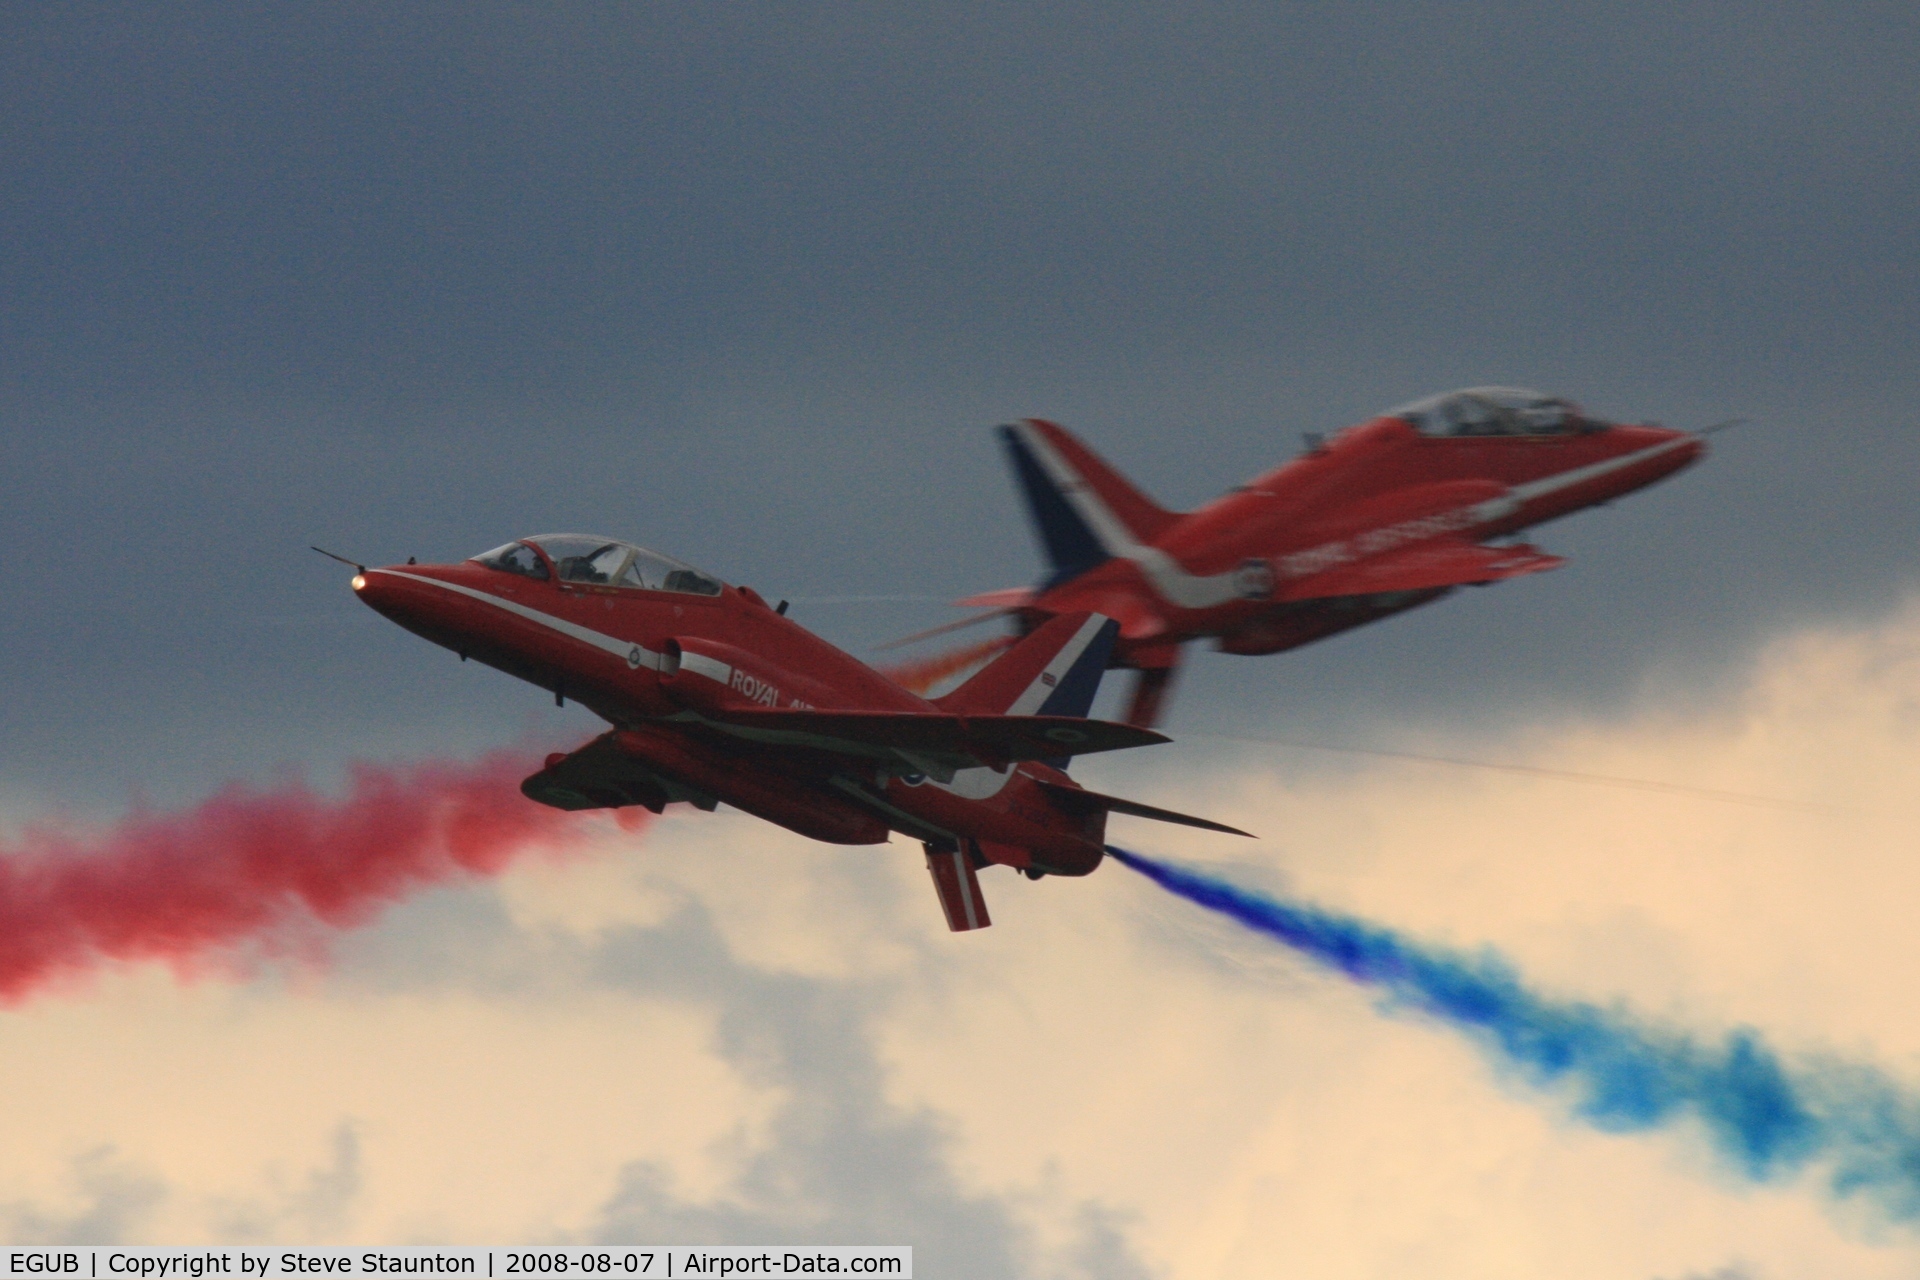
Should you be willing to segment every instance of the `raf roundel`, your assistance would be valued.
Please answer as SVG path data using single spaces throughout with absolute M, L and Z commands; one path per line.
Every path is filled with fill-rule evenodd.
M 643 662 L 643 651 L 637 644 L 629 648 L 626 658 L 629 669 L 637 669 Z

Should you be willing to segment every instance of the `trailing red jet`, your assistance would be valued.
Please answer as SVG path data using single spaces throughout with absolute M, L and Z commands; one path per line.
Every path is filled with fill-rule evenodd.
M 687 565 L 617 540 L 563 533 L 518 540 L 462 563 L 358 568 L 351 584 L 362 601 L 407 629 L 441 646 L 583 704 L 613 727 L 574 752 L 554 754 L 521 788 L 530 799 L 566 810 L 727 804 L 810 838 L 837 844 L 880 844 L 895 830 L 921 841 L 948 923 L 957 932 L 991 924 L 975 873 L 991 863 L 1014 867 L 1030 877 L 1087 875 L 1103 860 L 1105 818 L 1112 811 L 1230 833 L 1233 828 L 1082 789 L 1063 771 L 1070 756 L 1165 742 L 1152 730 L 1085 719 L 1119 631 L 1118 623 L 1082 610 L 1049 618 L 951 694 L 926 701 L 795 623 L 748 588 L 730 586 Z
M 1600 421 L 1563 399 L 1517 388 L 1481 387 L 1437 395 L 1400 406 L 1326 440 L 1310 437 L 1308 452 L 1188 515 L 1163 510 L 1063 427 L 1033 419 L 999 429 L 1051 567 L 1037 587 L 991 592 L 959 603 L 999 607 L 1027 631 L 1054 616 L 1092 610 L 1119 620 L 1121 631 L 1110 662 L 1139 672 L 1127 720 L 1143 727 L 1157 722 L 1185 643 L 1207 637 L 1226 653 L 1256 655 L 1279 652 L 1437 599 L 1462 585 L 1480 585 L 1559 567 L 1565 561 L 1525 543 L 1494 543 L 1521 530 L 1641 488 L 1694 462 L 1703 454 L 1705 434 Z M 903 672 L 937 676 L 939 660 Z

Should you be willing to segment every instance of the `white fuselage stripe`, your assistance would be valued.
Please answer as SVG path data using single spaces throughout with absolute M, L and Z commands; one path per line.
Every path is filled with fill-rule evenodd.
M 636 643 L 617 639 L 517 603 L 471 588 L 416 574 L 387 569 L 372 569 L 368 574 L 386 574 L 433 586 L 495 606 L 626 660 L 630 666 L 644 665 L 657 670 L 659 654 Z M 981 767 L 958 770 L 950 783 L 930 779 L 928 784 L 967 800 L 984 800 L 1000 792 L 1012 778 L 1016 770 Z M 749 729 L 707 719 L 691 711 L 682 711 L 676 718 L 696 721 L 734 736 L 778 744 L 819 746 L 823 749 L 845 751 L 848 745 L 840 739 L 785 731 Z M 703 655 L 682 651 L 682 668 L 729 686 L 733 667 Z M 1071 651 L 1076 660 L 1104 619 L 1097 616 L 1090 619 L 1061 652 Z M 905 753 L 883 749 L 875 753 L 880 758 L 905 757 Z M 631 656 L 636 649 L 641 657 L 636 663 Z M 1034 687 L 1047 688 L 1036 680 Z
M 630 655 L 637 649 L 646 665 L 657 666 L 658 654 L 631 641 L 621 640 L 533 608 L 476 589 L 430 577 L 391 569 L 373 569 L 368 574 L 386 574 L 435 587 L 485 603 L 546 627 L 556 632 L 619 657 L 633 665 Z
M 1688 433 L 1634 452 L 1512 487 L 1509 491 L 1512 498 L 1523 503 L 1602 477 L 1673 450 L 1685 444 L 1696 441 L 1696 436 Z
M 1036 429 L 1021 423 L 1016 429 L 1063 496 L 1089 526 L 1109 554 L 1135 563 L 1165 600 L 1185 609 L 1199 609 L 1223 603 L 1241 595 L 1234 571 L 1204 577 L 1190 574 L 1162 549 L 1139 543 L 1121 520 L 1111 512 L 1097 493 Z
M 718 684 L 724 688 L 729 686 L 734 670 L 730 665 L 701 654 L 682 650 L 680 665 L 682 671 L 697 674 Z

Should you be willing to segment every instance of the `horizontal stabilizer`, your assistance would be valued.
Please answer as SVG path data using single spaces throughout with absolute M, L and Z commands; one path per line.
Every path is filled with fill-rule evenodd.
M 1488 583 L 1558 568 L 1566 561 L 1526 544 L 1499 547 L 1479 545 L 1456 538 L 1447 538 L 1374 556 L 1326 570 L 1281 586 L 1276 592 L 1278 600 L 1291 601 L 1409 591 Z
M 1090 791 L 1080 788 L 1036 778 L 1036 782 L 1050 795 L 1069 808 L 1076 808 L 1084 812 L 1100 810 L 1223 833 L 1253 838 L 1251 833 L 1217 822 Z

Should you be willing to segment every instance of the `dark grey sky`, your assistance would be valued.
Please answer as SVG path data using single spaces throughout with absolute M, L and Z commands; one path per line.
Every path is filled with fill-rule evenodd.
M 1605 714 L 1650 679 L 1697 689 L 1783 628 L 1891 608 L 1920 580 L 1914 404 L 1920 321 L 1920 17 L 1908 6 L 1610 6 L 1588 17 L 1524 7 L 1393 4 L 1285 7 L 517 6 L 6 7 L 0 26 L 0 505 L 1 795 L 18 812 L 198 795 L 228 776 L 488 744 L 520 733 L 584 736 L 591 724 L 496 675 L 461 666 L 357 607 L 309 541 L 374 560 L 459 558 L 523 533 L 579 527 L 644 541 L 778 596 L 947 595 L 1030 580 L 1037 563 L 987 427 L 1029 413 L 1066 421 L 1171 506 L 1193 506 L 1325 431 L 1427 390 L 1492 381 L 1542 385 L 1610 415 L 1687 425 L 1750 416 L 1706 464 L 1655 490 L 1540 533 L 1569 568 L 1446 603 L 1291 656 L 1197 661 L 1172 726 L 1389 743 L 1409 730 L 1487 730 L 1542 714 Z M 840 641 L 863 644 L 948 617 L 938 605 L 800 605 L 799 617 Z

